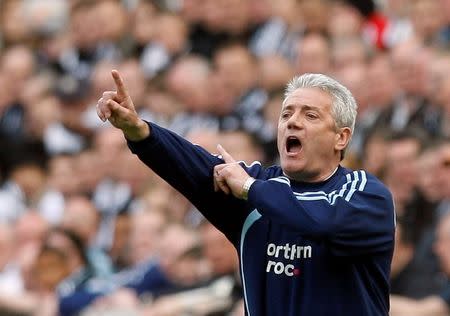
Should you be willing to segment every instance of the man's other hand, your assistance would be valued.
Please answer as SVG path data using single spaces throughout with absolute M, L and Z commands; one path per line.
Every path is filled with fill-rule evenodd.
M 236 160 L 220 145 L 218 145 L 217 148 L 225 163 L 214 166 L 214 188 L 216 192 L 223 191 L 226 195 L 231 193 L 236 197 L 242 199 L 244 198 L 244 185 L 248 178 L 251 178 Z

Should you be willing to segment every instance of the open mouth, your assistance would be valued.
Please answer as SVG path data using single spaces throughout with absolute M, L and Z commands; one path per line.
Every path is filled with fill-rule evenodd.
M 297 137 L 293 136 L 289 136 L 286 141 L 286 149 L 287 153 L 291 154 L 295 154 L 300 152 L 302 148 L 302 146 L 301 142 Z

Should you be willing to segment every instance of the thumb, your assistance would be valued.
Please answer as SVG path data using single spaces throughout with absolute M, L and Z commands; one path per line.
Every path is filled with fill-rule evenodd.
M 111 99 L 107 101 L 107 107 L 111 110 L 105 115 L 105 119 L 117 118 L 126 116 L 128 110 L 115 101 Z
M 219 144 L 218 143 L 217 148 L 220 154 L 225 162 L 226 163 L 232 163 L 236 162 L 234 158 Z

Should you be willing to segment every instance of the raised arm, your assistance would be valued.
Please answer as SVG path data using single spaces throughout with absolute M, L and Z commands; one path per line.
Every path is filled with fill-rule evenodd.
M 97 113 L 102 121 L 108 120 L 112 125 L 122 130 L 128 142 L 128 146 L 134 154 L 150 168 L 187 198 L 218 228 L 227 235 L 228 239 L 233 239 L 233 235 L 239 232 L 246 215 L 245 211 L 246 207 L 242 201 L 230 197 L 214 191 L 213 182 L 213 166 L 223 163 L 223 160 L 211 154 L 199 146 L 193 144 L 173 132 L 151 123 L 146 122 L 139 118 L 131 98 L 119 73 L 113 69 L 112 74 L 117 91 L 105 91 L 97 104 Z

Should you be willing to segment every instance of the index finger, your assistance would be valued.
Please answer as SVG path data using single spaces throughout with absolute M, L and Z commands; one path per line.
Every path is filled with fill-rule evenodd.
M 116 85 L 118 94 L 122 95 L 123 96 L 128 96 L 128 92 L 126 88 L 122 78 L 117 70 L 115 70 L 115 69 L 111 71 L 111 73 Z
M 236 162 L 234 158 L 219 144 L 218 146 L 217 144 L 217 148 L 224 161 L 227 163 L 232 163 Z

